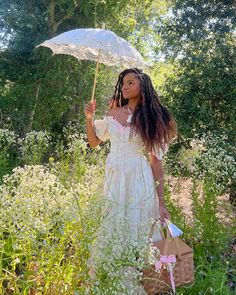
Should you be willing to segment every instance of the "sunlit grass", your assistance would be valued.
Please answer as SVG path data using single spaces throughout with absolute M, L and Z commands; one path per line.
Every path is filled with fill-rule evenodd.
M 119 294 L 121 286 L 125 287 L 122 277 L 122 268 L 126 267 L 126 274 L 131 281 L 139 277 L 140 271 L 130 272 L 129 266 L 133 266 L 140 270 L 144 264 L 146 249 L 143 242 L 119 245 L 118 233 L 101 247 L 106 255 L 96 258 L 97 268 L 97 276 L 95 280 L 91 280 L 88 274 L 88 262 L 97 237 L 102 214 L 103 200 L 102 196 L 104 172 L 104 161 L 107 150 L 107 145 L 94 150 L 88 149 L 84 136 L 75 131 L 67 133 L 67 143 L 57 142 L 55 149 L 48 157 L 46 164 L 17 167 L 9 176 L 5 176 L 0 187 L 1 196 L 0 203 L 0 285 L 2 294 L 89 294 Z M 212 178 L 205 175 L 202 179 L 191 178 L 191 188 L 189 194 L 185 197 L 191 200 L 190 214 L 186 215 L 179 204 L 173 200 L 171 188 L 167 183 L 165 189 L 165 194 L 169 210 L 172 216 L 172 221 L 184 231 L 182 238 L 194 249 L 195 281 L 191 286 L 179 287 L 176 294 L 220 294 L 224 295 L 234 294 L 235 288 L 236 265 L 234 249 L 235 223 L 231 207 L 227 204 L 220 201 L 218 182 L 216 186 Z M 39 159 L 44 157 L 43 151 Z M 135 259 L 140 256 L 140 260 Z

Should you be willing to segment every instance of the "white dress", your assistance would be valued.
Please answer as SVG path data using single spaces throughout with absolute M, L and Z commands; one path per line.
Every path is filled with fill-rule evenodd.
M 111 143 L 110 151 L 106 159 L 104 189 L 103 196 L 105 200 L 105 211 L 103 220 L 100 228 L 102 232 L 98 233 L 97 248 L 95 243 L 91 252 L 90 265 L 94 268 L 93 264 L 97 257 L 100 257 L 109 264 L 112 259 L 111 253 L 114 249 L 115 255 L 117 255 L 118 248 L 128 248 L 130 244 L 128 240 L 131 236 L 131 240 L 138 243 L 142 238 L 147 241 L 144 235 L 148 236 L 151 226 L 152 220 L 159 217 L 159 202 L 152 170 L 147 158 L 144 153 L 145 149 L 140 135 L 134 134 L 129 141 L 130 127 L 123 125 L 112 116 L 105 115 L 103 119 L 94 121 L 94 129 L 97 137 L 103 141 L 110 139 Z M 135 268 L 124 267 L 122 271 L 125 273 L 129 268 L 130 274 L 127 278 L 124 274 L 122 283 L 128 291 L 115 294 L 129 294 L 142 295 L 146 294 L 143 288 L 140 284 L 137 279 L 132 279 L 132 275 L 135 274 Z M 109 239 L 109 235 L 113 244 L 117 243 L 113 239 L 119 240 L 121 245 L 111 245 L 113 250 L 106 251 L 105 241 Z M 153 242 L 161 239 L 160 231 L 156 230 L 153 236 Z M 163 150 L 155 154 L 160 161 L 163 156 Z M 101 294 L 111 294 L 108 289 Z M 125 221 L 126 226 L 122 228 L 121 223 Z M 102 228 L 109 229 L 103 233 Z
M 145 154 L 143 142 L 140 135 L 135 133 L 129 141 L 129 135 L 130 127 L 123 125 L 112 116 L 104 116 L 104 120 L 94 120 L 94 127 L 97 137 L 103 141 L 110 139 L 111 143 L 111 148 L 106 160 L 105 170 L 104 193 L 104 197 L 108 202 L 107 213 L 112 216 L 114 222 L 121 219 L 126 219 L 130 227 L 132 234 L 138 236 L 140 229 L 140 225 L 146 224 L 150 221 L 159 217 L 159 200 L 157 195 L 156 186 L 151 167 Z M 167 149 L 164 152 L 160 150 L 153 152 L 160 161 Z M 154 234 L 153 241 L 162 239 L 158 232 Z M 148 230 L 148 228 L 144 229 L 141 230 Z

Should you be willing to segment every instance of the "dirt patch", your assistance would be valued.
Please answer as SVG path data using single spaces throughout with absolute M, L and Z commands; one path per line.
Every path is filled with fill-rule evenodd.
M 171 190 L 171 199 L 178 204 L 178 205 L 186 216 L 191 220 L 193 217 L 192 207 L 191 192 L 192 181 L 190 179 L 176 178 L 171 176 L 167 176 L 169 177 L 166 177 L 166 183 L 167 181 Z
M 193 184 L 191 179 L 177 178 L 170 176 L 166 176 L 166 180 L 171 190 L 171 199 L 176 202 L 183 212 L 183 213 L 189 220 L 193 220 L 193 215 L 192 204 L 191 193 Z M 220 220 L 225 226 L 231 226 L 233 221 L 235 220 L 235 214 L 229 201 L 229 196 L 230 195 L 226 194 L 218 197 L 218 205 L 217 212 L 218 210 L 217 216 Z M 199 185 L 198 189 L 199 197 L 202 198 L 203 194 L 202 187 Z

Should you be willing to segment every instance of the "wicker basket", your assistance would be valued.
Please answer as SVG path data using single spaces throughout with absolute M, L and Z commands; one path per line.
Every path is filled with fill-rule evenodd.
M 160 241 L 152 243 L 160 250 L 161 255 L 169 255 L 174 254 L 177 260 L 173 272 L 175 285 L 176 287 L 192 283 L 194 279 L 193 250 L 184 242 L 178 237 L 174 238 L 170 237 L 170 233 L 167 231 L 167 237 Z M 162 292 L 166 292 L 171 290 L 170 274 L 166 269 L 162 267 L 160 273 L 156 272 L 154 265 L 147 267 L 142 270 L 143 274 L 142 283 L 144 288 L 148 295 L 155 295 Z

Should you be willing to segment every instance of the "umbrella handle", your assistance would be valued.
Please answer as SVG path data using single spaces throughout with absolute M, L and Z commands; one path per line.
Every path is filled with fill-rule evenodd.
M 93 87 L 92 94 L 91 103 L 93 103 L 94 99 L 96 84 L 98 72 L 99 67 L 99 63 L 100 59 L 101 49 L 99 49 L 97 61 L 95 75 Z

